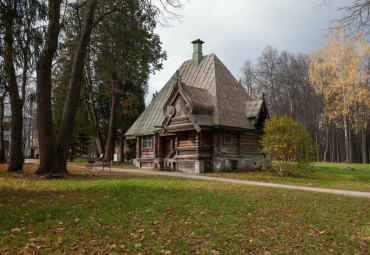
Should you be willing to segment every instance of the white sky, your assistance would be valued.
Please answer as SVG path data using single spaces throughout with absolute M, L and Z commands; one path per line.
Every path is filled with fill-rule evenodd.
M 306 53 L 324 45 L 323 38 L 328 28 L 335 25 L 329 21 L 340 18 L 341 13 L 337 8 L 349 5 L 353 1 L 345 0 L 333 0 L 331 6 L 319 6 L 323 0 L 193 0 L 186 3 L 182 12 L 183 16 L 180 22 L 174 22 L 171 27 L 159 27 L 156 31 L 160 36 L 164 50 L 168 53 L 168 58 L 163 65 L 163 69 L 151 76 L 149 83 L 149 92 L 146 98 L 146 104 L 150 102 L 153 93 L 160 90 L 185 60 L 192 58 L 192 41 L 199 38 L 204 41 L 203 48 L 203 54 L 215 53 L 237 79 L 240 69 L 246 60 L 255 61 L 257 57 L 268 44 L 279 50 L 286 50 L 293 53 Z

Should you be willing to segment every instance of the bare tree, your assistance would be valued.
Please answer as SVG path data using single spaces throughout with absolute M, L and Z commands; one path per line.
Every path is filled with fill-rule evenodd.
M 340 28 L 344 28 L 352 30 L 356 32 L 361 32 L 365 35 L 369 35 L 370 31 L 369 29 L 370 23 L 370 0 L 353 0 L 351 5 L 347 6 L 341 7 L 337 10 L 344 12 L 341 18 L 333 21 L 340 24 Z M 323 0 L 322 5 L 330 5 L 332 4 L 330 0 Z M 337 30 L 338 26 L 332 28 Z

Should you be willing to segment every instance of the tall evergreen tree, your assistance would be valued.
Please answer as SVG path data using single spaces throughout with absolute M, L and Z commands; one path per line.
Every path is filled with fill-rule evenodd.
M 0 31 L 4 35 L 0 37 L 1 42 L 0 55 L 3 57 L 8 91 L 11 108 L 11 135 L 10 162 L 8 171 L 22 171 L 24 158 L 23 153 L 23 107 L 25 100 L 26 85 L 28 84 L 28 74 L 35 68 L 35 60 L 38 55 L 38 50 L 40 42 L 40 32 L 37 26 L 44 14 L 44 5 L 36 0 L 25 0 L 23 1 L 15 0 L 0 1 Z M 17 77 L 20 72 L 21 82 L 18 81 Z

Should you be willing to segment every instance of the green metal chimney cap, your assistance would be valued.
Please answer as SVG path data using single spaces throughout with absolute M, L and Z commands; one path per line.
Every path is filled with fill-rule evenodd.
M 203 44 L 205 42 L 199 39 L 197 39 L 191 42 L 192 43 L 194 44 L 197 43 Z

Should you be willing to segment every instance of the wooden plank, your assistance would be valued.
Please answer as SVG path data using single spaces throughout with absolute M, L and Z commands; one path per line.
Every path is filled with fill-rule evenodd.
M 171 132 L 175 132 L 186 131 L 195 130 L 195 129 L 192 123 L 184 123 L 186 124 L 181 124 L 171 125 L 166 127 L 166 131 Z

